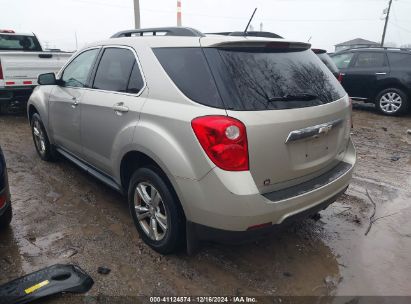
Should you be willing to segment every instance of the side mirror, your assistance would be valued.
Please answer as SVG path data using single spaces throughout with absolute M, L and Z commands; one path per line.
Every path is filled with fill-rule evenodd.
M 54 73 L 46 73 L 44 74 L 40 74 L 38 77 L 38 84 L 41 85 L 56 85 L 57 83 L 57 81 Z

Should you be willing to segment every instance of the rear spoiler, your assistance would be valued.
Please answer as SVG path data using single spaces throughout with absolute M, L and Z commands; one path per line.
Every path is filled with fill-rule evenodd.
M 236 42 L 225 42 L 214 44 L 209 47 L 228 48 L 257 48 L 278 49 L 302 50 L 311 49 L 311 44 L 307 43 L 297 42 L 272 41 L 238 41 Z

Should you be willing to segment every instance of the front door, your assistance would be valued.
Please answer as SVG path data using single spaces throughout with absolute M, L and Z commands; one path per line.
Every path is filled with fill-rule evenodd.
M 54 88 L 50 96 L 49 103 L 49 119 L 50 129 L 56 145 L 79 157 L 82 157 L 81 136 L 80 130 L 81 128 L 81 103 L 88 78 L 99 50 L 99 48 L 84 51 L 68 64 L 59 80 L 60 84 Z

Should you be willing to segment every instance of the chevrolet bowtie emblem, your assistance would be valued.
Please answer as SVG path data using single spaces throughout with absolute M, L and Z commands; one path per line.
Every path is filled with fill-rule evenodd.
M 332 129 L 342 124 L 343 120 L 344 119 L 339 119 L 317 125 L 308 127 L 290 132 L 285 142 L 286 143 L 292 142 L 298 140 L 309 138 L 318 138 L 320 134 L 321 135 L 325 135 L 329 133 Z
M 330 124 L 319 128 L 318 130 L 318 134 L 326 134 L 334 127 Z

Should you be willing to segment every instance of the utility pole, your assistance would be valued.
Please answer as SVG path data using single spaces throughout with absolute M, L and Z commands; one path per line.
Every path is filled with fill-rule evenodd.
M 140 11 L 139 0 L 134 0 L 134 9 L 135 25 L 135 29 L 140 29 Z
M 384 45 L 386 33 L 388 23 L 389 19 L 390 11 L 392 3 L 392 0 L 389 0 L 389 4 L 386 17 L 385 19 L 385 23 L 382 37 L 381 43 L 381 47 L 385 46 Z
M 180 27 L 182 26 L 182 17 L 181 4 L 181 0 L 177 0 L 177 26 Z
M 78 42 L 77 33 L 75 30 L 75 40 L 76 50 L 78 50 Z

